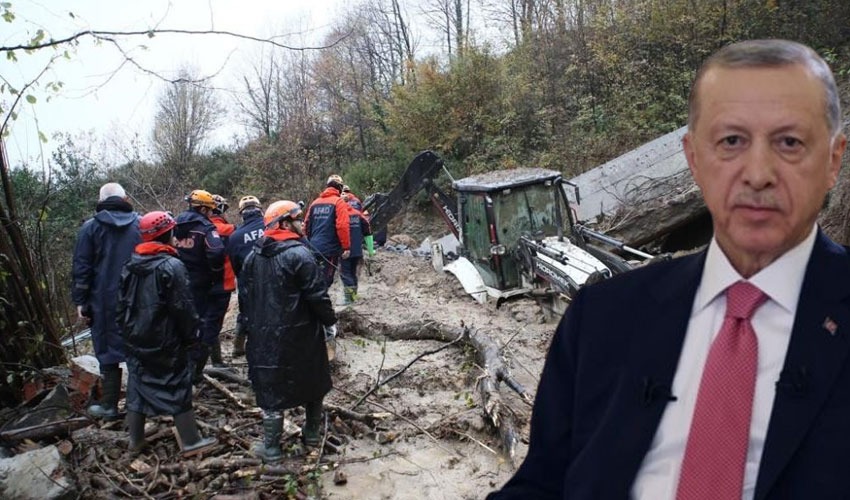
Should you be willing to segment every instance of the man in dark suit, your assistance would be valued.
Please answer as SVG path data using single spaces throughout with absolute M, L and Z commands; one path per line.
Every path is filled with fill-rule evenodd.
M 705 252 L 633 271 L 579 291 L 556 331 L 542 373 L 532 417 L 528 455 L 512 479 L 489 499 L 700 499 L 849 498 L 850 483 L 850 254 L 819 231 L 815 218 L 836 181 L 846 143 L 835 81 L 826 63 L 809 48 L 789 41 L 765 40 L 734 43 L 710 57 L 699 71 L 689 100 L 689 131 L 682 140 L 689 167 L 712 215 L 715 236 Z

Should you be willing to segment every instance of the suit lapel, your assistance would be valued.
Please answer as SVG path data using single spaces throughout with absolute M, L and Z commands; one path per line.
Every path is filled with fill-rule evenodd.
M 608 430 L 614 434 L 614 442 L 618 443 L 611 451 L 609 458 L 612 470 L 618 470 L 627 475 L 627 483 L 631 484 L 651 444 L 666 406 L 670 401 L 672 383 L 678 363 L 692 307 L 693 299 L 700 280 L 705 258 L 705 251 L 696 255 L 682 258 L 681 266 L 668 268 L 666 273 L 658 276 L 644 301 L 636 302 L 635 306 L 642 305 L 647 313 L 638 326 L 629 348 L 628 364 L 615 397 L 615 415 L 629 415 L 627 421 L 616 419 Z
M 850 260 L 843 249 L 831 242 L 819 231 L 806 272 L 782 373 L 776 387 L 776 394 L 760 465 L 755 498 L 759 500 L 766 497 L 777 478 L 788 463 L 834 388 L 835 380 L 846 362 L 850 348 L 850 309 L 846 300 L 850 293 Z

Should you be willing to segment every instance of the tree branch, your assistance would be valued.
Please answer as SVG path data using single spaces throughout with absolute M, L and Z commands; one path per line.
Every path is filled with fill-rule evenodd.
M 156 29 L 141 31 L 119 31 L 85 30 L 61 39 L 51 39 L 45 42 L 33 44 L 24 44 L 13 46 L 0 46 L 0 52 L 13 52 L 21 50 L 32 51 L 67 44 L 86 37 L 91 37 L 97 39 L 114 36 L 121 37 L 145 36 L 151 38 L 160 34 L 181 34 L 226 36 L 263 43 L 267 43 L 279 48 L 296 51 L 322 50 L 334 47 L 349 37 L 350 33 L 345 34 L 328 45 L 299 47 L 286 45 L 269 38 L 261 38 L 229 31 L 209 30 Z

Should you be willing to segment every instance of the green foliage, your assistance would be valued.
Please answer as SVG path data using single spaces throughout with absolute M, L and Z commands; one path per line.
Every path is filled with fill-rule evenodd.
M 358 160 L 349 165 L 342 174 L 345 181 L 351 188 L 353 192 L 363 199 L 369 194 L 377 192 L 388 191 L 397 184 L 399 178 L 415 154 L 404 151 L 397 151 L 393 157 L 364 160 Z
M 217 148 L 207 155 L 200 157 L 198 160 L 200 171 L 200 180 L 198 184 L 208 191 L 215 194 L 231 194 L 238 181 L 240 170 L 236 153 L 221 148 Z

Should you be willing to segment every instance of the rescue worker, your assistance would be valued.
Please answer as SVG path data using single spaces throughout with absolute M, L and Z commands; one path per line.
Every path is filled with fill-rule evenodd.
M 374 244 L 368 218 L 364 215 L 362 203 L 351 191 L 348 185 L 343 185 L 342 198 L 350 206 L 350 220 L 349 220 L 351 244 L 350 257 L 341 260 L 340 276 L 343 284 L 344 304 L 351 304 L 357 299 L 358 279 L 358 269 L 363 257 L 363 244 L 365 243 L 368 257 L 374 256 Z
M 76 306 L 78 319 L 89 321 L 95 353 L 98 360 L 102 377 L 102 398 L 88 408 L 89 415 L 106 420 L 114 420 L 120 417 L 117 408 L 121 386 L 121 370 L 118 364 L 125 360 L 123 341 L 115 318 L 118 290 L 122 267 L 129 260 L 135 246 L 141 240 L 138 227 L 139 217 L 127 200 L 126 192 L 119 183 L 106 183 L 100 189 L 95 215 L 84 223 L 79 231 L 74 251 L 72 270 L 73 281 L 72 299 Z
M 308 239 L 313 250 L 317 255 L 317 261 L 322 268 L 323 278 L 328 288 L 332 285 L 336 270 L 339 266 L 340 259 L 347 259 L 350 254 L 349 207 L 341 197 L 343 181 L 339 175 L 332 175 L 327 179 L 326 187 L 320 194 L 318 198 L 309 205 L 304 224 L 304 234 Z
M 193 303 L 200 320 L 198 331 L 198 342 L 190 355 L 193 366 L 194 381 L 198 382 L 202 379 L 203 369 L 209 357 L 210 351 L 217 339 L 218 331 L 206 320 L 211 300 L 210 294 L 223 278 L 224 256 L 224 244 L 215 226 L 209 217 L 216 206 L 212 194 L 203 190 L 194 190 L 186 198 L 188 209 L 176 217 L 175 243 L 180 259 L 185 265 L 188 272 Z
M 309 205 L 304 223 L 304 233 L 307 238 L 319 264 L 325 285 L 329 289 L 333 283 L 336 270 L 339 266 L 341 259 L 347 259 L 350 255 L 349 206 L 340 196 L 344 184 L 342 178 L 335 174 L 328 177 L 326 184 L 326 189 Z M 330 328 L 325 331 L 328 355 L 331 360 L 335 358 L 336 328 Z
M 303 242 L 302 209 L 296 202 L 281 200 L 270 205 L 264 214 L 265 234 L 258 241 L 242 266 L 239 281 L 239 300 L 245 306 L 247 337 L 246 349 L 249 373 L 257 404 L 263 411 L 264 440 L 254 445 L 251 451 L 265 462 L 276 462 L 282 458 L 280 442 L 285 409 L 304 405 L 306 412 L 305 422 L 302 428 L 302 440 L 306 446 L 319 445 L 323 398 L 332 386 L 322 327 L 336 324 L 336 316 L 314 255 Z
M 228 239 L 226 246 L 226 252 L 238 281 L 242 263 L 250 252 L 256 240 L 263 236 L 264 225 L 262 207 L 258 198 L 252 195 L 245 195 L 239 201 L 239 213 L 242 218 L 242 222 Z M 245 334 L 243 304 L 239 301 L 239 311 L 236 323 L 236 335 L 234 339 L 232 357 L 245 356 Z
M 230 207 L 225 198 L 219 195 L 213 195 L 215 206 L 212 211 L 210 218 L 223 242 L 225 251 L 222 279 L 216 279 L 209 296 L 209 303 L 207 313 L 204 322 L 208 324 L 210 337 L 214 334 L 215 340 L 210 349 L 210 360 L 214 368 L 226 368 L 221 352 L 220 333 L 229 305 L 232 292 L 236 289 L 235 276 L 230 259 L 226 252 L 226 248 L 229 238 L 235 230 L 235 225 L 228 222 L 224 215 Z
M 193 305 L 187 269 L 177 257 L 178 252 L 172 245 L 175 221 L 167 212 L 155 211 L 141 217 L 140 228 L 143 242 L 137 245 L 131 259 L 122 272 L 117 311 L 117 319 L 122 329 L 127 356 L 128 378 L 126 402 L 127 412 L 126 420 L 129 436 L 129 449 L 138 452 L 145 444 L 145 416 L 173 415 L 184 456 L 190 456 L 207 450 L 218 442 L 215 438 L 202 438 L 199 433 L 192 406 L 192 382 L 188 356 L 188 347 L 197 341 L 195 334 L 198 318 Z

